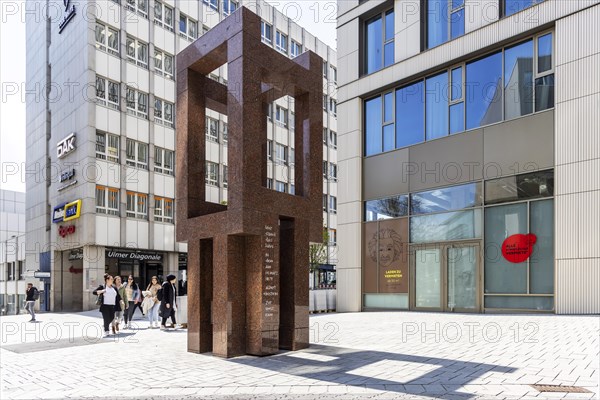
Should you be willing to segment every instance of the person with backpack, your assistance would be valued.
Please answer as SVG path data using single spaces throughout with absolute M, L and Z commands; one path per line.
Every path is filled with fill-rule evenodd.
M 144 299 L 144 301 L 148 302 L 148 309 L 146 313 L 148 317 L 149 323 L 149 328 L 159 328 L 159 320 L 158 313 L 160 305 L 160 302 L 157 296 L 158 291 L 161 289 L 161 285 L 159 284 L 157 276 L 152 276 L 151 281 L 146 290 L 143 294 L 147 294 Z
M 104 274 L 104 285 L 100 285 L 97 289 L 93 291 L 93 295 L 99 296 L 95 304 L 100 306 L 100 311 L 102 314 L 104 326 L 104 338 L 110 335 L 109 327 L 112 325 L 113 333 L 115 333 L 115 311 L 121 300 L 118 290 L 113 285 L 113 277 L 109 274 Z
M 161 299 L 161 303 L 160 308 L 162 317 L 161 330 L 167 329 L 165 325 L 168 318 L 170 317 L 174 328 L 176 327 L 176 322 L 175 313 L 177 308 L 176 301 L 177 292 L 175 283 L 176 281 L 176 276 L 171 274 L 166 277 L 166 281 L 163 283 L 161 288 L 157 294 L 159 299 Z
M 39 293 L 38 288 L 34 287 L 32 283 L 28 283 L 26 291 L 26 301 L 25 308 L 31 316 L 30 322 L 36 322 L 35 315 L 34 306 L 35 308 L 35 303 L 39 298 Z

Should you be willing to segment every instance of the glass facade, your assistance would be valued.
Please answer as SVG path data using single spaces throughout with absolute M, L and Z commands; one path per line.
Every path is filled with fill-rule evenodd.
M 394 63 L 394 10 L 392 9 L 381 14 L 369 20 L 365 24 L 365 73 L 368 74 L 375 72 Z
M 542 2 L 546 0 L 502 0 L 504 4 L 504 15 L 509 16 L 516 13 L 521 11 L 524 9 Z
M 432 48 L 442 44 L 450 40 L 464 35 L 465 31 L 465 9 L 464 0 L 427 0 L 426 4 L 427 10 L 427 27 L 426 42 L 427 48 Z

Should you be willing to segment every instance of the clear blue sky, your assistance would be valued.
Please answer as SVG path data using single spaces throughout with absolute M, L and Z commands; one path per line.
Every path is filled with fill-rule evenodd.
M 25 191 L 25 185 L 23 172 L 25 160 L 25 104 L 22 96 L 25 80 L 26 53 L 25 44 L 25 26 L 23 0 L 14 0 L 10 2 L 0 0 L 0 82 L 2 83 L 0 105 L 0 163 L 1 169 L 0 188 L 10 190 Z M 335 21 L 337 10 L 337 2 L 333 0 L 319 0 L 277 1 L 267 0 L 285 14 L 331 47 L 336 48 L 336 28 Z M 17 174 L 11 174 L 12 170 L 16 170 Z M 17 88 L 18 93 L 11 94 Z

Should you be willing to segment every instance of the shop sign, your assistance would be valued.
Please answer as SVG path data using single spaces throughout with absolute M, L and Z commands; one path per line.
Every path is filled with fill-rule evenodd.
M 67 203 L 64 203 L 54 208 L 52 216 L 53 223 L 58 223 L 63 221 L 64 217 L 64 208 L 66 204 Z
M 83 273 L 83 268 L 76 268 L 72 266 L 69 268 L 69 272 L 74 274 Z
M 78 250 L 73 250 L 70 252 L 68 260 L 71 261 L 75 260 L 79 260 L 83 259 L 83 250 L 81 249 L 76 249 Z
M 62 173 L 60 176 L 60 183 L 66 182 L 68 181 L 69 182 L 62 186 L 56 190 L 61 191 L 77 183 L 77 180 L 72 180 L 75 176 L 75 169 L 71 169 Z
M 59 226 L 58 232 L 59 236 L 63 237 L 63 238 L 71 234 L 75 233 L 76 228 L 75 227 L 74 225 L 69 225 L 67 226 Z
M 163 255 L 158 253 L 148 253 L 135 251 L 111 250 L 106 250 L 106 258 L 111 258 L 121 260 L 129 260 L 152 261 L 162 261 Z
M 63 0 L 63 2 L 65 9 L 65 13 L 60 23 L 59 24 L 59 35 L 63 31 L 66 26 L 73 18 L 76 14 L 75 6 L 74 4 L 70 6 L 70 0 Z
M 51 272 L 39 271 L 35 271 L 34 274 L 34 278 L 51 278 Z
M 82 200 L 80 199 L 69 203 L 65 203 L 58 206 L 54 208 L 52 216 L 53 223 L 65 222 L 76 219 L 80 217 Z
M 75 150 L 75 140 L 76 138 L 75 133 L 71 133 L 71 134 L 57 144 L 57 158 L 60 158 L 59 159 L 64 157 L 68 154 Z
M 521 263 L 527 260 L 531 255 L 533 251 L 533 247 L 537 241 L 537 238 L 535 234 L 514 234 L 505 239 L 502 245 L 502 253 L 504 258 L 511 263 Z

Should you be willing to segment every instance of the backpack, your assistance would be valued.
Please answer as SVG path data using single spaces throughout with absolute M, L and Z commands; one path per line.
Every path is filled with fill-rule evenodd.
M 34 290 L 33 295 L 33 300 L 35 301 L 39 300 L 40 296 L 39 290 L 38 289 L 34 287 L 33 290 Z
M 162 301 L 163 299 L 163 289 L 161 286 L 160 290 L 159 288 L 156 294 L 156 297 L 158 301 Z

